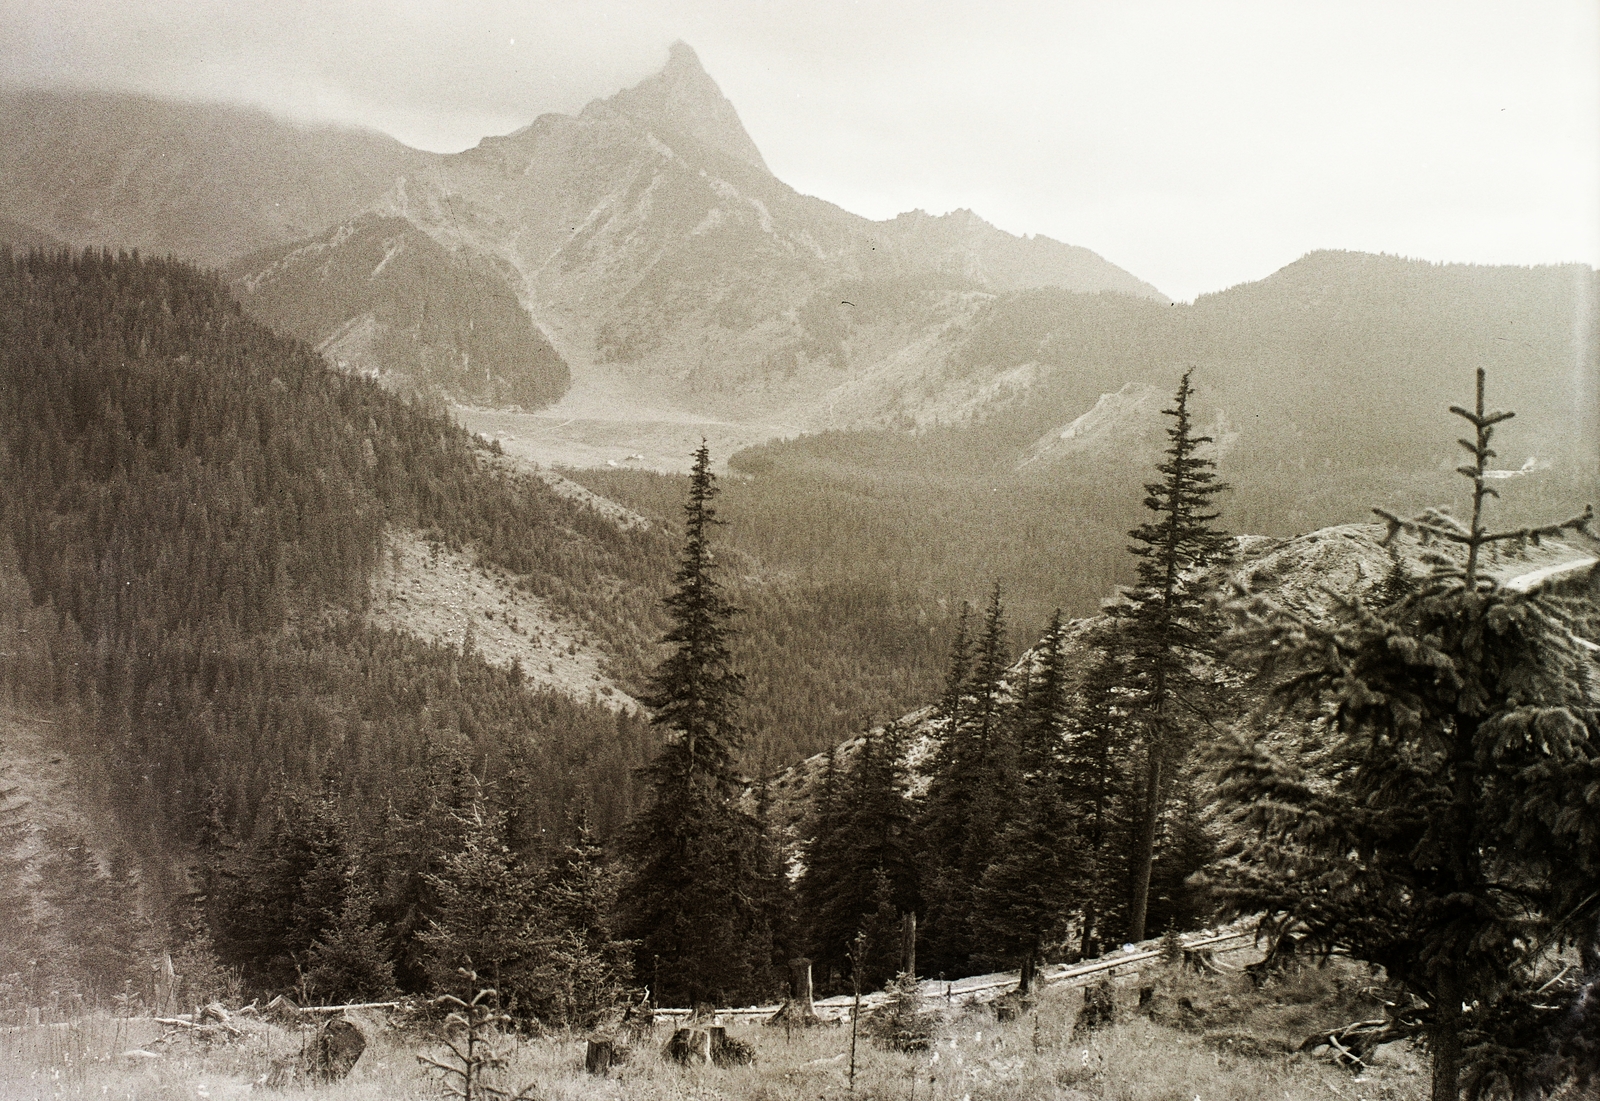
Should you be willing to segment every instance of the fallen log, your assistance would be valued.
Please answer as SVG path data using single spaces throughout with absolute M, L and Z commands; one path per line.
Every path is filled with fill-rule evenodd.
M 1317 1048 L 1326 1047 L 1332 1050 L 1331 1058 L 1338 1064 L 1357 1070 L 1365 1068 L 1373 1051 L 1381 1045 L 1414 1037 L 1422 1032 L 1422 1022 L 1393 1018 L 1380 1018 L 1353 1022 L 1337 1028 L 1321 1030 L 1310 1035 L 1299 1046 L 1300 1052 L 1314 1052 Z

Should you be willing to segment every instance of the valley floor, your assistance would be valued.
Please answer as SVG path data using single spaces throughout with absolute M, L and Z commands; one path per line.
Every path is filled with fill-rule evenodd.
M 458 422 L 469 431 L 500 443 L 507 454 L 545 466 L 590 467 L 624 467 L 672 473 L 687 473 L 702 439 L 708 442 L 717 472 L 725 472 L 727 459 L 740 449 L 800 434 L 801 426 L 760 420 L 727 420 L 678 408 L 669 400 L 653 401 L 644 383 L 624 384 L 602 367 L 587 366 L 577 371 L 570 391 L 553 405 L 531 412 L 457 405 L 452 410 Z

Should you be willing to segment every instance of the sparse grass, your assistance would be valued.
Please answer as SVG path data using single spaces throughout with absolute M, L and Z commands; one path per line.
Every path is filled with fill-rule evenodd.
M 1149 973 L 1142 982 L 1158 986 L 1154 1021 L 1136 1012 L 1137 982 L 1118 989 L 1119 1023 L 1100 1031 L 1073 1037 L 1081 992 L 1047 989 L 1029 1013 L 1002 1025 L 983 1007 L 967 1010 L 941 1024 L 932 1050 L 907 1055 L 860 1044 L 854 1094 L 847 1087 L 849 1028 L 827 1027 L 785 1033 L 750 1023 L 729 1029 L 757 1049 L 757 1063 L 747 1067 L 677 1067 L 658 1055 L 671 1029 L 664 1025 L 634 1047 L 628 1061 L 605 1080 L 583 1073 L 583 1036 L 564 1033 L 516 1043 L 497 1083 L 515 1091 L 533 1082 L 540 1101 L 843 1101 L 851 1097 L 888 1101 L 1269 1101 L 1412 1101 L 1426 1096 L 1426 1076 L 1415 1062 L 1396 1062 L 1356 1075 L 1304 1056 L 1242 1054 L 1228 1046 L 1227 1035 L 1296 1042 L 1317 1025 L 1346 1023 L 1362 996 L 1353 971 L 1303 972 L 1257 991 L 1241 976 L 1204 978 L 1167 970 Z M 272 1091 L 252 1088 L 277 1053 L 299 1041 L 283 1031 L 215 1048 L 177 1043 L 157 1060 L 123 1055 L 132 1048 L 156 1049 L 161 1028 L 149 1021 L 92 1018 L 65 1029 L 30 1029 L 0 1034 L 0 1098 L 13 1099 L 101 1098 L 146 1101 L 239 1098 L 303 1098 L 312 1101 L 418 1101 L 440 1097 L 439 1085 L 420 1070 L 414 1055 L 436 1050 L 428 1039 L 384 1029 L 368 1030 L 369 1047 L 348 1079 L 333 1085 Z M 1204 1012 L 1198 1024 L 1167 1017 L 1181 996 Z

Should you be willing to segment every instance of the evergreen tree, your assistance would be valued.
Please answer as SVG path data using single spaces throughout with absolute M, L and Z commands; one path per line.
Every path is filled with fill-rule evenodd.
M 242 993 L 242 982 L 238 970 L 223 964 L 216 950 L 202 895 L 188 897 L 176 910 L 169 927 L 177 946 L 171 953 L 177 984 L 175 995 L 178 1005 L 203 1005 L 215 1001 L 231 1001 Z
M 664 602 L 674 624 L 663 640 L 674 648 L 654 674 L 645 702 L 653 709 L 652 721 L 667 732 L 666 744 L 643 772 L 651 787 L 651 801 L 628 827 L 626 849 L 634 867 L 627 894 L 629 934 L 639 941 L 639 972 L 652 975 L 658 1001 L 749 1001 L 770 986 L 771 917 L 762 906 L 761 876 L 769 861 L 760 850 L 765 840 L 752 816 L 738 805 L 741 785 L 733 764 L 743 736 L 737 718 L 743 678 L 729 664 L 729 621 L 736 611 L 725 599 L 715 578 L 710 535 L 717 522 L 712 502 L 717 489 L 704 442 L 695 455 L 686 513 L 686 535 L 673 590 Z
M 1000 586 L 996 583 L 984 619 L 982 633 L 974 650 L 971 672 L 950 713 L 936 754 L 919 829 L 924 864 L 929 870 L 924 893 L 928 915 L 923 936 L 930 970 L 957 973 L 967 969 L 974 946 L 971 922 L 975 890 L 993 858 L 1009 795 L 1012 763 L 1009 739 L 1006 631 Z
M 1456 553 L 1430 552 L 1432 570 L 1395 597 L 1346 601 L 1337 621 L 1307 621 L 1259 602 L 1241 604 L 1232 649 L 1255 664 L 1281 703 L 1314 722 L 1299 753 L 1285 754 L 1244 740 L 1224 753 L 1220 793 L 1256 841 L 1234 852 L 1218 884 L 1232 911 L 1266 912 L 1279 928 L 1294 927 L 1313 945 L 1381 965 L 1391 980 L 1426 1003 L 1423 1027 L 1433 1061 L 1432 1101 L 1457 1101 L 1465 1067 L 1473 1095 L 1512 1087 L 1565 1042 L 1560 1033 L 1583 997 L 1582 986 L 1556 982 L 1560 947 L 1578 945 L 1589 968 L 1600 964 L 1600 805 L 1592 798 L 1600 749 L 1600 667 L 1594 658 L 1592 577 L 1574 594 L 1546 582 L 1510 585 L 1485 572 L 1487 551 L 1590 528 L 1593 511 L 1550 526 L 1493 532 L 1483 522 L 1493 427 L 1512 415 L 1484 411 L 1484 372 L 1478 371 L 1475 409 L 1451 408 L 1476 430 L 1463 444 L 1474 460 L 1458 470 L 1473 481 L 1471 520 L 1464 525 L 1437 509 L 1407 520 L 1381 510 L 1391 542 L 1404 534 Z M 1535 1000 L 1556 1010 L 1531 1011 Z
M 1090 657 L 1075 694 L 1062 766 L 1064 795 L 1081 844 L 1081 877 L 1076 885 L 1080 906 L 1080 954 L 1086 958 L 1100 955 L 1105 944 L 1125 932 L 1130 893 L 1136 803 L 1133 780 L 1136 771 L 1132 711 L 1137 692 L 1129 686 L 1128 662 L 1121 633 L 1114 630 L 1100 630 L 1085 640 Z
M 313 941 L 307 953 L 306 986 L 314 998 L 327 1004 L 344 1004 L 385 999 L 395 991 L 394 967 L 387 924 L 374 920 L 375 891 L 362 880 L 359 866 L 352 866 L 347 873 L 348 881 L 340 909 L 322 936 Z
M 1174 713 L 1174 703 L 1196 706 L 1187 671 L 1189 654 L 1206 646 L 1205 605 L 1193 573 L 1226 557 L 1231 544 L 1226 535 L 1210 526 L 1219 514 L 1207 511 L 1226 486 L 1216 479 L 1213 460 L 1198 453 L 1213 438 L 1196 434 L 1190 418 L 1191 371 L 1183 372 L 1173 406 L 1162 413 L 1175 419 L 1167 434 L 1170 443 L 1164 460 L 1157 468 L 1162 480 L 1147 483 L 1144 504 L 1153 517 L 1129 533 L 1134 542 L 1129 551 L 1137 557 L 1138 580 L 1125 611 L 1133 673 L 1142 691 L 1139 709 L 1144 731 L 1144 771 L 1138 839 L 1134 858 L 1128 934 L 1133 942 L 1145 939 L 1150 880 L 1159 828 L 1167 795 L 1166 781 L 1184 759 L 1188 750 L 1184 719 Z
M 945 682 L 937 714 L 948 724 L 952 723 L 961 706 L 971 671 L 972 655 L 972 642 L 970 636 L 972 612 L 972 605 L 964 599 L 959 612 L 956 634 L 952 642 L 947 662 Z
M 1216 859 L 1218 846 L 1207 826 L 1196 778 L 1181 774 L 1171 785 L 1162 818 L 1156 856 L 1152 869 L 1147 926 L 1153 931 L 1175 932 L 1198 928 L 1209 920 L 1213 904 L 1207 886 L 1197 876 Z
M 439 883 L 450 874 L 450 861 L 466 850 L 468 835 L 480 830 L 499 808 L 484 805 L 493 794 L 473 775 L 459 747 L 445 747 L 429 741 L 415 766 L 403 778 L 397 798 L 386 800 L 375 816 L 364 852 L 368 876 L 378 893 L 375 916 L 389 925 L 396 945 L 396 979 L 403 990 L 433 990 L 438 971 L 424 936 L 440 909 Z M 516 846 L 519 838 L 508 822 L 502 842 L 520 857 L 533 855 Z M 452 968 L 445 974 L 451 990 L 457 979 Z
M 331 790 L 311 799 L 284 792 L 269 817 L 263 816 L 257 838 L 220 871 L 216 892 L 209 901 L 216 948 L 225 963 L 239 967 L 248 981 L 270 990 L 292 990 L 303 977 L 303 963 L 312 946 L 334 924 L 342 908 L 351 860 L 347 823 Z
M 768 761 L 762 760 L 762 779 L 758 781 L 755 793 L 755 824 L 760 839 L 757 884 L 759 889 L 758 904 L 765 916 L 770 938 L 770 955 L 768 964 L 772 976 L 786 975 L 788 961 L 802 953 L 797 898 L 785 854 L 787 845 L 783 823 L 774 815 Z
M 135 975 L 142 941 L 136 894 L 138 884 L 128 875 L 107 874 L 84 838 L 52 834 L 47 835 L 47 863 L 41 875 L 43 897 L 54 908 L 58 937 L 66 947 L 62 959 L 55 964 L 56 981 L 74 984 L 92 998 L 107 997 L 123 988 L 125 980 Z
M 837 919 L 841 910 L 847 915 L 859 913 L 855 905 L 840 906 L 840 900 L 860 894 L 851 884 L 853 870 L 847 856 L 851 838 L 843 826 L 848 807 L 847 772 L 839 766 L 840 746 L 828 751 L 804 825 L 805 835 L 799 852 L 802 874 L 795 888 L 804 932 L 805 951 L 813 960 L 819 989 L 832 994 L 831 974 L 845 974 L 843 943 L 854 933 L 848 916 L 843 924 Z
M 425 875 L 436 901 L 426 929 L 417 938 L 427 948 L 430 977 L 435 989 L 450 990 L 459 984 L 459 968 L 474 970 L 500 993 L 502 1009 L 514 1016 L 533 1016 L 527 997 L 538 995 L 539 940 L 545 917 L 539 910 L 537 871 L 506 846 L 503 817 L 476 801 L 460 815 L 460 848 L 445 858 L 439 871 Z
M 37 955 L 39 946 L 37 923 L 34 917 L 33 894 L 27 881 L 27 862 L 18 851 L 29 833 L 29 823 L 21 816 L 26 803 L 17 798 L 17 787 L 6 782 L 4 772 L 0 772 L 0 927 L 8 932 L 0 941 L 0 976 L 27 972 Z
M 636 945 L 615 935 L 614 923 L 621 880 L 620 869 L 609 860 L 590 828 L 586 815 L 575 819 L 569 840 L 557 855 L 543 891 L 545 907 L 558 938 L 552 948 L 545 997 L 554 1003 L 546 1017 L 573 1027 L 590 1027 L 623 997 L 632 975 L 632 958 Z
M 853 750 L 847 769 L 831 776 L 825 773 L 822 806 L 813 818 L 805 856 L 805 873 L 799 885 L 807 929 L 807 950 L 820 974 L 845 973 L 851 968 L 846 947 L 859 931 L 866 930 L 872 942 L 866 980 L 871 985 L 881 984 L 897 970 L 900 916 L 918 908 L 918 876 L 910 833 L 911 807 L 907 794 L 909 779 L 905 766 L 906 732 L 897 722 L 870 731 Z
M 984 870 L 974 901 L 974 922 L 983 962 L 1020 967 L 1022 992 L 1029 992 L 1041 952 L 1047 940 L 1063 930 L 1080 883 L 1082 848 L 1065 782 L 1063 734 L 1069 695 L 1064 622 L 1057 610 L 1026 683 L 1015 718 L 1019 775 L 1017 806 L 996 847 L 996 859 Z
M 461 848 L 444 860 L 439 871 L 427 875 L 437 903 L 427 928 L 417 937 L 426 949 L 434 989 L 452 989 L 462 968 L 473 970 L 500 994 L 502 1009 L 516 1019 L 559 1027 L 589 1027 L 621 997 L 629 979 L 632 945 L 617 938 L 612 929 L 620 876 L 580 817 L 573 823 L 573 836 L 543 869 L 510 847 L 506 814 L 485 800 L 474 801 L 460 817 Z

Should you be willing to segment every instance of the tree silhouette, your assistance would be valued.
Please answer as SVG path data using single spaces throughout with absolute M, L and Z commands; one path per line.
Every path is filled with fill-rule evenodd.
M 975 894 L 974 923 L 986 958 L 1007 965 L 1020 965 L 1021 993 L 1030 992 L 1043 944 L 1065 924 L 1085 886 L 1081 875 L 1083 853 L 1064 767 L 1064 734 L 1069 698 L 1065 627 L 1059 610 L 1036 650 L 1037 657 L 1013 715 L 1018 767 L 1015 808 L 996 845 L 994 859 L 984 871 Z
M 1139 828 L 1134 860 L 1128 935 L 1133 942 L 1144 939 L 1151 873 L 1169 775 L 1187 752 L 1182 722 L 1171 713 L 1174 700 L 1183 701 L 1189 654 L 1205 645 L 1204 600 L 1193 579 L 1194 572 L 1225 557 L 1231 545 L 1227 535 L 1210 527 L 1218 514 L 1207 511 L 1214 497 L 1228 487 L 1216 479 L 1214 461 L 1198 451 L 1213 438 L 1195 434 L 1189 409 L 1191 371 L 1184 371 L 1172 407 L 1162 412 L 1175 420 L 1166 432 L 1170 442 L 1165 459 L 1157 468 L 1163 479 L 1146 484 L 1145 505 L 1153 517 L 1129 533 L 1134 542 L 1129 550 L 1138 560 L 1138 583 L 1125 610 L 1131 660 L 1128 668 L 1143 690 L 1139 710 L 1145 731 L 1145 770 Z
M 657 1000 L 727 1001 L 762 993 L 770 964 L 771 929 L 763 906 L 761 833 L 755 820 L 738 805 L 741 784 L 733 766 L 743 738 L 737 716 L 744 678 L 731 667 L 728 641 L 734 609 L 723 596 L 715 579 L 710 533 L 718 520 L 711 502 L 717 491 L 706 444 L 696 451 L 686 511 L 686 536 L 672 592 L 664 601 L 674 624 L 663 640 L 675 648 L 656 670 L 646 702 L 654 711 L 653 722 L 668 733 L 666 744 L 644 771 L 652 789 L 651 802 L 629 826 L 626 847 L 635 869 L 628 892 L 628 930 L 640 942 L 638 973 L 653 975 Z

